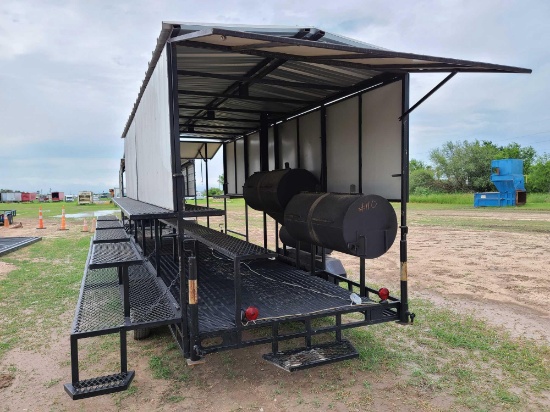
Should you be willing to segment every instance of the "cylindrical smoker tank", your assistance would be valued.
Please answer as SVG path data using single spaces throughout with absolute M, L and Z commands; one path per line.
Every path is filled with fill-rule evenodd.
M 286 207 L 284 216 L 285 226 L 291 236 L 300 241 L 311 243 L 345 253 L 368 258 L 375 258 L 381 256 L 390 248 L 394 241 L 397 233 L 397 219 L 394 209 L 386 199 L 377 195 L 354 195 L 330 193 L 301 193 L 293 197 Z
M 267 172 L 256 172 L 247 179 L 243 187 L 243 194 L 246 201 L 249 206 L 256 210 L 264 211 L 282 225 L 284 222 L 284 214 L 285 208 L 293 196 L 303 191 L 315 191 L 318 181 L 312 173 L 304 169 L 281 169 Z

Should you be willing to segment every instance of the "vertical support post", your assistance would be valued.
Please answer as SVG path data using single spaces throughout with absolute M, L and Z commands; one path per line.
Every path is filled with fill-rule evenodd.
M 147 256 L 146 245 L 146 231 L 145 220 L 143 219 L 139 221 L 141 222 L 142 235 L 142 247 L 143 255 L 146 256 Z
M 305 320 L 306 335 L 305 340 L 306 347 L 311 347 L 312 340 L 311 339 L 312 330 L 311 325 L 311 319 L 309 318 Z
M 277 221 L 275 221 L 275 244 L 276 248 L 275 249 L 276 253 L 279 253 L 279 225 Z
M 240 258 L 236 257 L 234 261 L 234 281 L 235 307 L 235 327 L 237 328 L 238 340 L 239 345 L 241 341 L 242 314 L 241 316 L 242 304 L 242 294 L 240 264 Z
M 326 106 L 322 105 L 320 113 L 321 117 L 321 184 L 322 192 L 327 192 L 327 173 L 328 169 L 327 162 L 327 136 L 326 117 L 327 115 L 326 110 Z
M 129 290 L 129 284 L 128 267 L 126 266 L 122 266 L 122 273 L 123 291 L 123 295 L 124 303 L 123 301 L 124 311 L 124 317 L 129 319 L 130 315 L 130 311 Z
M 209 186 L 208 165 L 208 143 L 204 143 L 205 151 L 205 161 L 206 181 L 206 207 L 209 208 Z M 210 218 L 211 217 L 207 216 L 207 226 L 209 229 L 210 225 Z
M 363 297 L 368 297 L 368 293 L 366 287 L 365 263 L 365 259 L 364 257 L 360 257 L 360 296 Z
M 124 328 L 121 328 L 120 333 L 120 359 L 121 373 L 124 373 L 128 371 L 127 364 L 127 337 L 126 332 Z
M 297 269 L 300 269 L 300 259 L 301 247 L 301 243 L 300 241 L 296 241 L 296 245 L 295 252 L 296 253 L 295 260 L 295 264 Z
M 199 343 L 199 329 L 198 306 L 198 292 L 197 269 L 196 260 L 195 256 L 190 256 L 188 259 L 189 273 L 188 290 L 189 310 L 190 338 L 191 348 L 190 357 L 191 361 L 196 361 L 200 359 L 200 356 L 197 350 Z
M 301 168 L 301 155 L 300 134 L 300 117 L 296 117 L 296 144 L 297 168 Z
M 79 367 L 78 344 L 78 340 L 76 336 L 72 335 L 70 337 L 71 363 L 71 368 L 72 382 L 73 384 L 77 383 L 80 379 L 79 378 Z
M 277 322 L 273 322 L 272 327 L 272 353 L 274 353 L 274 354 L 278 352 L 278 335 L 279 323 Z
M 269 144 L 268 140 L 269 126 L 269 119 L 267 113 L 261 113 L 260 116 L 259 144 L 260 154 L 260 171 L 269 171 Z
M 161 254 L 162 244 L 159 223 L 158 219 L 154 219 L 155 245 L 155 268 L 157 273 L 157 277 L 161 275 L 161 266 L 160 262 L 161 258 Z
M 336 315 L 336 325 L 337 329 L 336 330 L 336 339 L 339 343 L 342 339 L 342 332 L 341 328 L 342 324 L 342 317 L 340 313 L 339 313 L 337 314 Z
M 228 195 L 228 187 L 227 178 L 228 174 L 227 167 L 227 155 L 228 157 L 227 149 L 227 145 L 225 142 L 222 146 L 223 150 L 223 183 L 224 205 L 224 233 L 227 234 L 227 200 L 226 196 Z
M 264 249 L 267 249 L 268 244 L 267 227 L 267 216 L 266 212 L 263 212 L 263 241 Z
M 134 227 L 134 240 L 137 244 L 138 242 L 138 225 L 137 220 L 135 220 L 133 221 Z
M 316 261 L 316 244 L 315 246 L 312 242 L 310 249 L 310 269 L 311 275 L 315 275 L 316 271 L 315 265 Z
M 181 312 L 181 322 L 182 340 L 181 345 L 183 348 L 185 358 L 190 356 L 190 345 L 188 331 L 188 322 L 185 274 L 185 261 L 183 217 L 184 206 L 183 202 L 185 190 L 184 185 L 184 178 L 181 172 L 181 163 L 179 131 L 179 107 L 177 61 L 177 46 L 174 44 L 167 44 L 166 49 L 168 62 L 169 96 L 171 144 L 172 157 L 171 158 L 171 163 L 173 178 L 173 209 L 178 213 L 177 220 L 178 248 L 178 266 L 180 286 L 180 297 L 179 301 Z
M 407 222 L 407 208 L 409 185 L 409 137 L 408 116 L 404 116 L 401 123 L 402 143 L 401 170 L 401 223 L 400 227 L 401 231 L 400 246 L 400 283 L 401 303 L 400 322 L 408 322 L 409 311 L 408 308 L 408 281 L 407 258 L 407 235 L 408 231 Z M 404 74 L 402 81 L 402 112 L 406 113 L 409 106 L 409 74 Z
M 363 193 L 363 174 L 362 176 L 363 168 L 362 156 L 363 144 L 363 121 L 362 117 L 363 109 L 363 94 L 359 94 L 358 97 L 358 193 L 361 194 Z
M 245 238 L 248 243 L 249 241 L 249 223 L 248 210 L 248 206 L 245 200 Z

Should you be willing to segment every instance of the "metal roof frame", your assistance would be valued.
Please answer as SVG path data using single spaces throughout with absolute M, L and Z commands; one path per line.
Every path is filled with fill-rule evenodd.
M 177 55 L 177 87 L 180 134 L 188 138 L 211 138 L 232 141 L 259 130 L 261 117 L 267 115 L 268 121 L 273 124 L 354 94 L 398 80 L 408 73 L 432 73 L 447 72 L 452 74 L 412 107 L 402 118 L 406 116 L 455 74 L 460 72 L 517 73 L 531 73 L 530 69 L 487 63 L 392 51 L 380 47 L 335 35 L 313 27 L 307 28 L 276 26 L 225 26 L 190 23 L 163 23 L 162 30 L 137 99 L 122 135 L 126 136 L 149 79 L 164 48 L 176 45 Z

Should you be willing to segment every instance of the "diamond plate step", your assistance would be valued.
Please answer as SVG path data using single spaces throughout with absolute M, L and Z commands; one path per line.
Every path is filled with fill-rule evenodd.
M 136 373 L 133 371 L 129 371 L 116 374 L 98 377 L 79 381 L 75 383 L 68 383 L 64 385 L 65 390 L 73 400 L 83 399 L 111 393 L 127 390 Z
M 268 361 L 285 370 L 291 372 L 349 359 L 357 358 L 359 355 L 355 348 L 346 340 L 317 345 L 307 348 L 303 348 L 295 349 L 283 352 L 263 354 L 263 358 Z

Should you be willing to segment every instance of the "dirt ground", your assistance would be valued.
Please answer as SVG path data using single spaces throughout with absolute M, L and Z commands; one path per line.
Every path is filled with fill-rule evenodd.
M 198 366 L 193 376 L 194 391 L 187 393 L 188 384 L 172 386 L 174 381 L 152 378 L 148 354 L 155 350 L 148 341 L 129 341 L 130 369 L 137 370 L 134 385 L 137 389 L 137 396 L 121 394 L 74 402 L 63 392 L 62 383 L 70 381 L 69 343 L 68 332 L 73 314 L 71 309 L 62 316 L 66 326 L 63 330 L 45 331 L 50 343 L 39 350 L 14 349 L 0 362 L 0 372 L 14 370 L 18 373 L 0 375 L 0 411 L 30 410 L 123 410 L 210 411 L 249 410 L 260 411 L 315 411 L 332 409 L 337 411 L 372 410 L 448 410 L 452 399 L 437 396 L 428 399 L 414 389 L 400 384 L 407 376 L 374 377 L 367 372 L 357 376 L 349 376 L 349 366 L 337 364 L 289 374 L 264 362 L 260 356 L 268 350 L 262 346 L 210 355 L 205 365 Z M 448 307 L 460 314 L 470 314 L 507 330 L 513 335 L 550 343 L 550 277 L 547 269 L 550 265 L 550 233 L 532 233 L 444 228 L 439 226 L 414 225 L 414 219 L 426 214 L 449 213 L 445 211 L 412 211 L 409 238 L 409 291 L 411 298 L 427 298 L 436 305 Z M 391 250 L 381 258 L 367 262 L 367 281 L 397 291 L 399 287 L 399 250 L 397 239 Z M 46 230 L 35 230 L 36 221 L 22 219 L 23 227 L 16 229 L 0 229 L 0 236 L 66 236 L 53 220 L 46 220 Z M 494 214 L 453 211 L 453 215 L 470 217 L 474 219 L 516 219 L 514 212 Z M 357 277 L 358 259 L 335 253 L 342 260 L 351 277 Z M 522 213 L 521 219 L 550 220 L 550 213 Z M 328 403 L 323 395 L 326 390 L 349 401 Z M 11 264 L 0 264 L 0 280 L 12 270 Z M 167 333 L 160 331 L 162 345 L 168 345 L 171 339 Z M 96 344 L 93 340 L 83 345 L 82 356 Z M 76 235 L 81 225 L 69 221 L 69 229 Z M 98 361 L 99 369 L 111 360 Z M 302 390 L 306 388 L 320 388 L 313 393 Z M 367 379 L 371 388 L 365 393 L 364 386 Z

